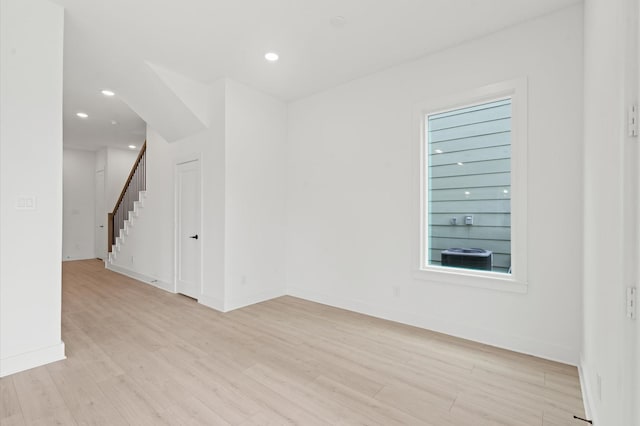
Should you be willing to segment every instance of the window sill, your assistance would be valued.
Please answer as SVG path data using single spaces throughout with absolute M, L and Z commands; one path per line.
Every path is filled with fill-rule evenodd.
M 413 277 L 416 279 L 440 284 L 451 285 L 457 285 L 499 291 L 524 294 L 528 292 L 528 284 L 518 280 L 512 275 L 455 268 L 437 267 L 425 267 L 425 268 L 413 271 Z

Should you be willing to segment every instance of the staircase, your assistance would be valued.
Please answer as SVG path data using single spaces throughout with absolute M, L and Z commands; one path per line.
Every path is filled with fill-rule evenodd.
M 114 237 L 112 241 L 108 255 L 108 261 L 111 265 L 117 258 L 122 246 L 134 225 L 135 221 L 144 205 L 144 201 L 146 198 L 146 190 L 138 191 L 137 199 L 132 203 L 132 209 L 127 212 L 126 217 L 122 223 L 122 226 Z
M 138 216 L 140 211 L 143 207 L 146 196 L 146 141 L 145 141 L 135 162 L 112 212 L 108 214 L 108 262 L 111 263 L 116 259 L 124 241 L 129 234 L 135 220 Z

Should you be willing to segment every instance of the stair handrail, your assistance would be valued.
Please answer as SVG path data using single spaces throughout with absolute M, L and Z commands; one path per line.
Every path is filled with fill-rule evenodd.
M 138 176 L 136 183 L 137 185 L 136 192 L 146 190 L 146 148 L 147 142 L 145 140 L 135 161 L 130 172 L 112 212 L 108 212 L 108 252 L 110 253 L 115 242 L 115 232 L 116 227 L 114 223 L 118 214 L 118 211 L 124 200 L 130 201 L 131 205 L 135 200 L 125 198 L 131 196 L 128 190 L 135 176 Z M 120 218 L 120 221 L 124 221 L 124 216 Z M 140 168 L 141 173 L 137 174 Z

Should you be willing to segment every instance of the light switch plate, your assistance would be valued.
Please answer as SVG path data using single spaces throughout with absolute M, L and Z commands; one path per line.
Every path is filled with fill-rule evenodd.
M 37 206 L 36 201 L 36 196 L 19 196 L 16 201 L 16 209 L 19 210 L 36 210 Z

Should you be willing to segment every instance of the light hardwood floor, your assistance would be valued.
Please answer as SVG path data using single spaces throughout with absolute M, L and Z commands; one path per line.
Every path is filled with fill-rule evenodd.
M 206 308 L 183 296 L 171 294 L 104 269 L 100 261 L 65 262 L 63 268 L 63 335 L 69 359 L 0 379 L 1 401 L 0 424 L 5 425 L 81 425 L 85 424 L 128 425 L 285 425 L 356 424 L 385 425 L 585 425 L 571 417 L 584 414 L 576 368 L 286 296 L 225 314 Z

